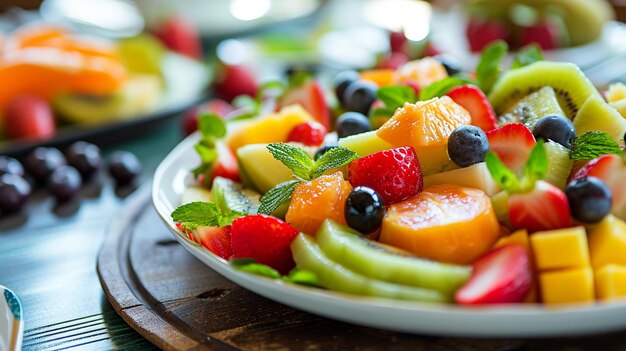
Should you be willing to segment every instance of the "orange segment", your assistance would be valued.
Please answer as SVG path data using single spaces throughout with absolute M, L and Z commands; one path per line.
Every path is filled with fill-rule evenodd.
M 396 147 L 411 146 L 416 150 L 424 176 L 441 172 L 450 163 L 447 153 L 447 141 L 449 136 L 456 127 L 471 123 L 471 116 L 467 111 L 448 97 L 440 97 L 414 104 L 406 104 L 401 108 L 397 110 L 392 118 L 380 127 L 376 134 L 382 139 Z
M 395 70 L 391 69 L 373 69 L 369 70 L 363 71 L 360 74 L 361 79 L 369 81 L 374 83 L 380 87 L 388 86 L 393 84 L 395 79 Z
M 396 71 L 394 79 L 395 83 L 401 83 L 410 81 L 414 81 L 421 88 L 425 87 L 435 82 L 448 77 L 445 67 L 437 60 L 431 57 L 427 57 L 422 59 L 408 62 L 402 66 Z
M 394 246 L 411 252 L 422 257 L 439 261 L 460 264 L 468 264 L 493 247 L 499 236 L 499 225 L 489 198 L 480 190 L 451 185 L 437 185 L 426 189 L 421 193 L 402 202 L 390 206 L 383 222 L 380 239 L 382 243 Z
M 345 181 L 341 172 L 337 172 L 333 174 L 321 176 L 311 181 L 303 182 L 297 186 L 293 194 L 286 216 L 286 221 L 296 229 L 307 234 L 314 235 L 322 223 L 325 219 L 331 219 L 338 223 L 345 224 L 344 213 L 345 201 L 352 188 L 349 182 Z

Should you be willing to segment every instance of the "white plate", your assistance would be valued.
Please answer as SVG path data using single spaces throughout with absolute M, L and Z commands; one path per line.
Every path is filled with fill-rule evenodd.
M 290 284 L 238 271 L 229 266 L 227 262 L 186 238 L 176 228 L 170 217 L 171 212 L 176 208 L 190 178 L 188 173 L 200 162 L 192 146 L 199 138 L 197 132 L 184 140 L 162 161 L 155 174 L 152 193 L 154 206 L 164 222 L 179 242 L 191 253 L 218 273 L 237 284 L 258 294 L 283 304 L 326 317 L 361 325 L 403 332 L 452 336 L 491 337 L 528 337 L 578 335 L 626 329 L 626 302 L 548 308 L 540 305 L 505 305 L 476 308 L 470 308 L 452 305 L 429 305 L 412 302 L 356 296 Z

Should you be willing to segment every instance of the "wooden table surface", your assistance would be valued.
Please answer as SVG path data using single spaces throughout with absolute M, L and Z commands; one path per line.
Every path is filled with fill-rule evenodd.
M 115 189 L 112 179 L 101 173 L 99 179 L 83 188 L 80 201 L 59 206 L 41 190 L 35 193 L 24 216 L 0 217 L 0 284 L 8 287 L 20 296 L 24 306 L 25 330 L 23 350 L 56 350 L 74 348 L 85 350 L 128 349 L 147 350 L 155 347 L 131 328 L 117 315 L 104 296 L 96 271 L 96 258 L 108 226 L 114 220 L 124 201 L 129 189 Z M 143 163 L 144 169 L 139 185 L 150 182 L 155 169 L 164 156 L 181 140 L 178 120 L 170 120 L 140 136 L 102 148 L 105 155 L 115 150 L 127 150 L 136 154 Z

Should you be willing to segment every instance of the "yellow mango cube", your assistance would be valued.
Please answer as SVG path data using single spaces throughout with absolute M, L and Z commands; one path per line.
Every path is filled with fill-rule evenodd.
M 231 150 L 236 150 L 244 145 L 255 144 L 281 142 L 286 142 L 288 135 L 294 127 L 302 123 L 315 120 L 310 114 L 299 105 L 291 105 L 283 108 L 278 112 L 250 120 L 234 131 L 228 136 L 226 142 Z
M 581 268 L 589 265 L 589 252 L 586 233 L 584 227 L 580 227 L 561 229 L 534 233 L 530 238 L 531 245 L 534 258 L 535 267 L 540 271 L 571 268 Z
M 522 230 L 518 230 L 507 236 L 503 237 L 496 243 L 495 248 L 503 246 L 510 244 L 518 244 L 524 246 L 528 250 L 532 249 L 530 247 L 528 232 L 524 229 L 520 229 Z
M 596 290 L 599 300 L 608 300 L 626 298 L 626 266 L 609 264 L 595 271 L 595 276 Z
M 591 230 L 589 234 L 589 244 L 591 264 L 595 268 L 600 268 L 605 265 L 610 264 L 626 265 L 626 222 L 612 215 L 606 217 Z
M 579 268 L 575 269 L 561 270 L 541 273 L 539 276 L 541 295 L 544 303 L 549 305 L 553 304 L 576 303 L 593 302 L 595 297 L 594 280 L 593 274 L 591 268 Z

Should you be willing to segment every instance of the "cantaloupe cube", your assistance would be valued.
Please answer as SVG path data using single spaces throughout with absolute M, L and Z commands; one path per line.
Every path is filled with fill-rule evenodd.
M 591 230 L 589 234 L 589 246 L 591 259 L 591 263 L 594 268 L 599 268 L 608 264 L 613 264 L 626 265 L 626 222 L 612 215 L 606 217 Z
M 499 192 L 501 189 L 493 179 L 486 166 L 486 163 L 482 162 L 471 166 L 425 176 L 423 180 L 425 188 L 435 185 L 446 184 L 452 184 L 479 189 L 486 193 L 489 197 Z
M 598 299 L 603 300 L 626 298 L 626 266 L 609 264 L 595 271 L 595 280 Z
M 338 145 L 353 151 L 357 153 L 359 157 L 363 157 L 381 151 L 393 148 L 391 144 L 380 138 L 376 133 L 376 131 L 369 131 L 371 132 L 362 133 L 338 139 Z
M 582 268 L 553 271 L 541 273 L 539 277 L 541 294 L 544 303 L 549 304 L 578 303 L 589 302 L 593 302 L 595 297 L 594 280 L 591 268 Z
M 540 232 L 537 232 L 530 236 L 530 240 L 535 262 L 535 267 L 540 271 L 571 268 L 581 268 L 589 265 L 589 252 L 586 233 L 584 227 L 579 227 Z

